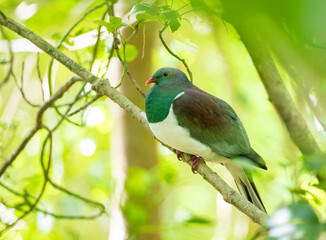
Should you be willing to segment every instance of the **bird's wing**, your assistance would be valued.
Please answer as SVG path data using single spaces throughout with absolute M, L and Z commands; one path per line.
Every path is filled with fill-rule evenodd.
M 194 86 L 192 87 L 184 91 L 185 92 L 173 101 L 173 111 L 176 116 L 179 125 L 189 130 L 191 137 L 209 146 L 212 150 L 218 154 L 228 158 L 249 154 L 252 151 L 247 134 L 239 118 L 234 111 L 231 106 L 224 101 L 205 92 Z

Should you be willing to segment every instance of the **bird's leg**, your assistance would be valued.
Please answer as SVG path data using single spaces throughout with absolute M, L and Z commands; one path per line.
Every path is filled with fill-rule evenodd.
M 181 160 L 181 155 L 184 153 L 178 150 L 176 150 L 175 149 L 178 160 Z
M 196 172 L 196 170 L 198 166 L 201 162 L 204 162 L 204 159 L 202 157 L 198 157 L 194 155 L 186 162 L 190 162 L 190 161 L 192 162 L 191 167 L 193 173 L 195 174 Z

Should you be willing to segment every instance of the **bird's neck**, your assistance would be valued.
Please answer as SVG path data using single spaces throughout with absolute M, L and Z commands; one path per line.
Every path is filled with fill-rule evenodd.
M 169 114 L 169 110 L 173 101 L 177 95 L 181 93 L 184 89 L 185 88 L 184 86 L 172 85 L 173 84 L 162 87 L 164 86 L 158 86 L 156 85 L 151 88 L 146 97 L 145 107 L 146 109 L 147 118 L 150 123 L 155 123 L 163 121 L 168 115 Z

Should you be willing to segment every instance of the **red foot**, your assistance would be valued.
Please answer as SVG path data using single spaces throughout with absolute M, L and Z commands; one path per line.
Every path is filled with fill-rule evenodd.
M 201 162 L 204 162 L 204 159 L 201 157 L 193 156 L 187 161 L 189 162 L 191 161 L 192 162 L 191 167 L 193 173 L 195 174 L 196 172 L 196 170 L 198 166 Z
M 176 153 L 178 160 L 181 160 L 181 155 L 184 153 L 178 150 L 176 150 Z

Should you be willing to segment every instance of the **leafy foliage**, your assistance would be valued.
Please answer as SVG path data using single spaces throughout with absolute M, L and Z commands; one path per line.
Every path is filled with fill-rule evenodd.
M 325 229 L 325 225 L 320 222 L 316 214 L 308 202 L 300 201 L 278 210 L 271 216 L 268 222 L 269 228 L 269 236 L 273 239 L 299 239 L 316 240 Z
M 252 144 L 265 159 L 269 170 L 265 172 L 254 172 L 258 187 L 270 215 L 267 233 L 262 234 L 262 239 L 322 239 L 325 235 L 325 202 L 326 176 L 325 153 L 301 156 L 293 145 L 269 102 L 266 93 L 260 83 L 247 51 L 239 39 L 238 26 L 254 18 L 251 28 L 261 33 L 262 41 L 268 44 L 283 80 L 321 147 L 325 152 L 325 59 L 323 25 L 325 4 L 317 1 L 305 2 L 220 0 L 139 1 L 134 5 L 129 7 L 129 22 L 123 21 L 121 15 L 113 15 L 112 6 L 119 1 L 95 2 L 90 4 L 75 0 L 63 1 L 35 1 L 38 9 L 30 18 L 20 21 L 45 39 L 50 39 L 58 44 L 62 40 L 61 50 L 100 77 L 105 77 L 112 58 L 117 58 L 123 66 L 120 83 L 114 86 L 119 87 L 125 84 L 136 84 L 122 80 L 129 74 L 129 63 L 143 57 L 143 51 L 149 44 L 147 39 L 141 48 L 129 40 L 144 34 L 152 35 L 150 42 L 153 46 L 152 69 L 167 65 L 182 68 L 183 60 L 188 62 L 185 68 L 194 72 L 196 85 L 231 103 L 239 114 L 249 134 Z M 59 99 L 44 112 L 43 122 L 52 132 L 42 128 L 33 136 L 12 165 L 1 178 L 0 202 L 1 230 L 5 228 L 27 212 L 26 217 L 5 235 L 6 239 L 107 239 L 110 215 L 103 213 L 110 208 L 116 187 L 111 164 L 117 159 L 109 157 L 112 150 L 108 140 L 112 135 L 114 116 L 121 114 L 108 109 L 103 99 L 97 100 L 92 113 L 88 104 L 95 96 L 89 85 L 76 83 Z M 214 191 L 190 173 L 189 169 L 178 163 L 173 156 L 160 149 L 160 164 L 151 170 L 129 166 L 121 209 L 128 224 L 130 237 L 139 238 L 148 233 L 155 233 L 163 239 L 251 239 L 263 230 L 248 225 L 248 219 L 222 203 Z M 51 59 L 44 53 L 37 54 L 29 45 L 25 44 L 22 52 L 12 40 L 13 59 L 10 52 L 3 51 L 8 48 L 5 41 L 20 38 L 2 26 L 0 48 L 0 166 L 8 159 L 35 124 L 35 118 L 38 108 L 29 103 L 42 104 L 65 84 L 71 75 L 70 71 L 56 63 L 50 64 Z M 25 11 L 18 12 L 21 1 L 3 0 L 1 12 L 17 20 Z M 151 224 L 150 214 L 158 208 L 160 212 L 161 225 Z M 186 51 L 185 47 L 175 47 L 176 42 L 197 47 L 198 51 Z M 165 31 L 163 42 L 156 41 L 168 27 L 172 33 Z M 227 179 L 227 175 L 219 168 L 217 172 Z M 43 182 L 48 182 L 45 191 L 41 191 Z M 160 33 L 151 23 L 159 23 Z M 9 72 L 9 81 L 2 82 Z M 50 166 L 48 175 L 44 170 Z M 98 8 L 88 13 L 98 4 Z M 70 116 L 75 110 L 79 112 Z M 86 145 L 81 144 L 86 139 Z
M 119 28 L 124 27 L 129 25 L 127 24 L 122 22 L 122 19 L 118 17 L 114 16 L 109 16 L 109 22 L 107 22 L 100 20 L 96 20 L 95 23 L 105 26 L 108 32 L 111 33 L 115 33 Z
M 181 25 L 180 21 L 181 19 L 181 14 L 176 10 L 171 9 L 170 6 L 166 5 L 158 5 L 154 4 L 152 5 L 141 3 L 137 3 L 139 4 L 134 5 L 129 14 L 129 18 L 131 14 L 135 13 L 137 21 L 141 23 L 153 21 L 159 21 L 163 23 L 164 25 L 168 25 L 170 28 L 172 32 L 174 32 L 178 30 Z

